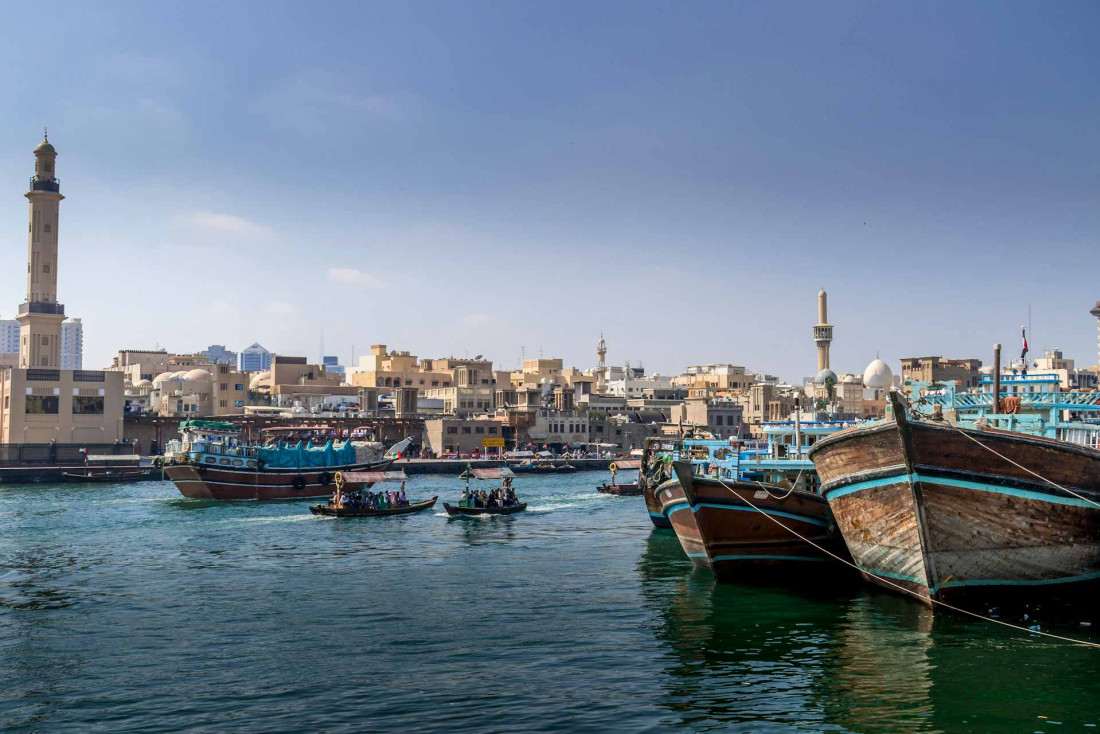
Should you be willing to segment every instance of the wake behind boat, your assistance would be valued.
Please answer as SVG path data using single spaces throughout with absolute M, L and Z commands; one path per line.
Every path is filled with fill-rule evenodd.
M 411 441 L 406 439 L 393 446 L 383 454 L 380 448 L 347 440 L 340 443 L 330 440 L 318 447 L 299 441 L 292 445 L 279 440 L 265 446 L 250 445 L 240 442 L 240 429 L 230 423 L 189 419 L 180 424 L 181 438 L 168 443 L 164 458 L 164 472 L 184 496 L 193 499 L 248 500 L 303 499 L 331 496 L 335 472 L 381 471 L 389 467 Z

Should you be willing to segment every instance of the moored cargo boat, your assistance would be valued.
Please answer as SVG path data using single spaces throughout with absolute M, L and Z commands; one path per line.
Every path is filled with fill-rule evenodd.
M 818 441 L 810 452 L 828 501 L 853 558 L 868 579 L 893 591 L 905 591 L 931 606 L 936 600 L 955 605 L 1001 601 L 1042 599 L 1049 602 L 1060 596 L 1095 595 L 1100 589 L 1100 450 L 1056 439 L 911 414 L 909 407 L 896 393 L 891 393 L 892 416 L 882 421 L 850 429 Z
M 832 580 L 836 574 L 852 573 L 849 568 L 828 553 L 847 558 L 846 549 L 824 498 L 811 491 L 734 478 L 726 479 L 696 473 L 688 461 L 673 462 L 673 478 L 662 483 L 655 492 L 664 516 L 669 519 L 686 554 L 698 566 L 709 568 L 719 582 L 758 581 L 782 583 L 795 579 L 800 583 Z
M 408 443 L 408 439 L 392 447 L 383 455 L 347 440 L 338 446 L 331 440 L 321 447 L 298 444 L 294 445 L 252 446 L 240 442 L 240 430 L 232 424 L 214 421 L 189 420 L 180 424 L 181 438 L 168 443 L 164 459 L 164 473 L 184 496 L 193 499 L 250 500 L 302 499 L 331 496 L 335 472 L 381 471 L 389 467 Z

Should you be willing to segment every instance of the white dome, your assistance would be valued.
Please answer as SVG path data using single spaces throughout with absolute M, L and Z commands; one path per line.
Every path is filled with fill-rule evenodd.
M 888 365 L 880 359 L 877 358 L 866 367 L 863 377 L 863 382 L 864 386 L 870 389 L 889 389 L 893 384 L 893 375 Z
M 271 375 L 269 371 L 261 371 L 252 376 L 249 383 L 249 389 L 254 390 L 260 387 L 266 386 L 270 384 Z
M 158 375 L 152 381 L 154 386 L 164 381 L 176 379 L 176 373 L 172 372 L 166 372 Z
M 987 374 L 991 375 L 994 369 L 992 365 L 987 365 L 979 368 L 979 374 Z
M 837 375 L 830 368 L 825 368 L 818 373 L 814 380 L 815 385 L 837 384 Z
M 854 384 L 858 382 L 857 376 L 850 374 L 845 374 L 841 379 L 841 383 L 846 384 Z
M 151 387 L 153 383 L 146 379 L 141 379 L 132 385 L 135 388 Z
M 208 371 L 197 368 L 195 368 L 183 374 L 184 379 L 195 381 L 212 381 L 212 376 Z

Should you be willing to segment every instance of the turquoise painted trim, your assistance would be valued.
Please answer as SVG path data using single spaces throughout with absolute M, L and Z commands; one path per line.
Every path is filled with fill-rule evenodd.
M 708 557 L 706 553 L 690 553 L 686 554 L 689 558 L 704 558 Z
M 650 516 L 653 517 L 664 518 L 666 517 L 663 513 L 659 513 L 649 512 Z
M 685 499 L 680 499 L 672 502 L 665 506 L 664 516 L 671 518 L 671 515 L 680 510 L 688 508 L 688 501 Z M 675 509 L 668 509 L 673 508 Z
M 692 507 L 692 512 L 697 513 L 700 508 L 706 508 L 752 512 L 761 512 L 769 515 L 788 518 L 823 527 L 828 527 L 828 523 L 817 519 L 792 513 L 788 513 L 783 511 L 773 510 L 755 509 L 751 507 L 742 507 L 731 505 L 707 503 L 700 503 Z
M 903 481 L 928 483 L 1000 494 L 1068 506 L 1095 509 L 1095 505 L 1075 497 L 1060 497 L 1038 492 L 956 479 L 924 475 L 917 473 L 907 474 L 903 473 L 887 477 L 860 482 L 841 488 L 827 491 L 825 495 L 827 499 L 833 499 L 866 490 L 899 483 Z

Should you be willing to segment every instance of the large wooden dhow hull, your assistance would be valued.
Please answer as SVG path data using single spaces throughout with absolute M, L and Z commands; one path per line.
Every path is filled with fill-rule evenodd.
M 1100 451 L 1041 437 L 996 430 L 964 428 L 941 421 L 912 421 L 901 401 L 895 401 L 893 421 L 848 430 L 820 440 L 810 452 L 834 516 L 854 560 L 868 580 L 898 592 L 898 585 L 929 605 L 936 601 L 959 605 L 1006 601 L 1046 601 L 1100 591 L 1100 505 L 1100 465 Z M 1072 490 L 1067 493 L 1038 477 Z
M 805 583 L 831 580 L 838 574 L 850 574 L 854 579 L 855 573 L 821 549 L 847 559 L 845 546 L 824 499 L 816 494 L 801 490 L 791 490 L 744 480 L 719 480 L 706 476 L 692 476 L 690 464 L 677 463 L 674 477 L 660 485 L 655 493 L 662 506 L 662 515 L 668 518 L 686 554 L 698 566 L 709 568 L 719 582 Z
M 380 461 L 333 467 L 313 467 L 306 469 L 240 469 L 183 463 L 166 465 L 164 471 L 184 497 L 194 499 L 237 500 L 269 500 L 306 499 L 331 496 L 335 488 L 334 479 L 336 472 L 383 471 L 391 465 L 392 458 Z

